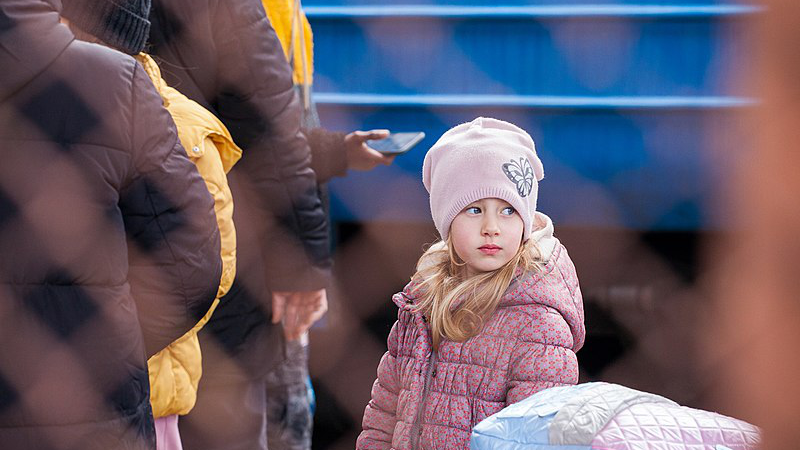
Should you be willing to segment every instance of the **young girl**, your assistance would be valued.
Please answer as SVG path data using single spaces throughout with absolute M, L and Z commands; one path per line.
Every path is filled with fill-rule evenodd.
M 480 118 L 447 131 L 426 155 L 423 167 L 423 182 L 429 193 L 432 216 L 442 239 L 422 255 L 410 283 L 393 298 L 400 311 L 388 339 L 388 352 L 382 357 L 356 449 L 468 449 L 471 429 L 484 418 L 543 389 L 554 386 L 575 384 L 579 380 L 576 352 L 583 344 L 584 332 L 582 299 L 574 267 L 564 247 L 554 238 L 551 219 L 536 211 L 538 183 L 543 177 L 543 169 L 530 136 L 520 128 L 498 119 Z

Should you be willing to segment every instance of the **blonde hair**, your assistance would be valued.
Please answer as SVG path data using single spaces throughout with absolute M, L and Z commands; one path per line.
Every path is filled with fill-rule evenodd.
M 521 244 L 516 254 L 503 266 L 495 270 L 468 277 L 465 264 L 456 253 L 449 235 L 446 241 L 439 241 L 430 246 L 420 258 L 417 264 L 417 270 L 412 279 L 418 285 L 420 301 L 415 305 L 415 310 L 421 312 L 428 321 L 430 326 L 434 350 L 438 350 L 440 342 L 444 338 L 458 342 L 462 342 L 478 334 L 487 318 L 494 313 L 503 295 L 510 285 L 518 268 L 526 272 L 540 269 L 541 254 L 538 247 L 533 239 L 529 239 Z M 457 303 L 457 308 L 452 307 Z

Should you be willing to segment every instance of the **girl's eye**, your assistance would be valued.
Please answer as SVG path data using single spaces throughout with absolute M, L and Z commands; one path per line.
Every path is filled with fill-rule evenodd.
M 503 211 L 502 209 L 501 214 L 506 215 L 513 215 L 516 211 L 514 208 L 509 206 L 510 207 L 503 208 Z
M 465 209 L 466 212 L 470 214 L 480 214 L 481 210 L 479 207 L 469 207 Z

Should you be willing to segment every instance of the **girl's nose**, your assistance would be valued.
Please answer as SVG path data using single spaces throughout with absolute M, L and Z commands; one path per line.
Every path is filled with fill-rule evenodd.
M 496 220 L 492 218 L 484 218 L 481 231 L 483 236 L 494 236 L 499 235 L 499 228 Z

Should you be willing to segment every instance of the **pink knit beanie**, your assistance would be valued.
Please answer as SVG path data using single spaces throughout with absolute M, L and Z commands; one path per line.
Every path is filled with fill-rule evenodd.
M 447 238 L 450 226 L 456 215 L 472 202 L 485 198 L 498 198 L 506 201 L 518 211 L 524 223 L 523 240 L 528 238 L 532 230 L 533 216 L 536 210 L 538 183 L 544 176 L 542 163 L 536 154 L 534 142 L 528 133 L 513 124 L 496 119 L 479 117 L 471 122 L 459 125 L 445 132 L 426 154 L 423 165 L 423 183 L 430 195 L 430 204 L 433 220 L 443 240 Z

